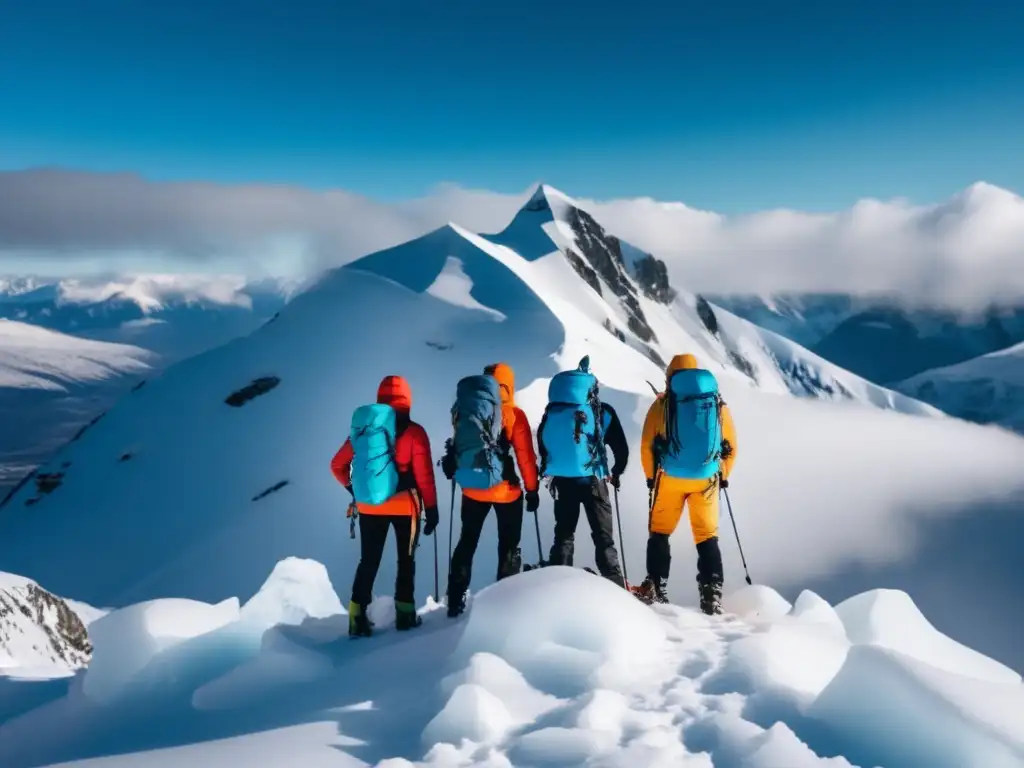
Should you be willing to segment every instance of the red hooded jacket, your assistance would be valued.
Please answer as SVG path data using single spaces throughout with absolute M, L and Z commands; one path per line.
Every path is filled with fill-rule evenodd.
M 377 394 L 377 403 L 390 405 L 397 413 L 397 437 L 395 445 L 395 456 L 399 475 L 411 476 L 423 508 L 436 507 L 437 501 L 433 464 L 429 439 L 423 427 L 410 419 L 411 401 L 411 390 L 406 380 L 399 376 L 387 376 L 381 381 Z M 421 507 L 415 496 L 410 490 L 402 490 L 380 505 L 357 503 L 358 513 L 366 515 L 381 515 L 418 516 Z M 342 485 L 351 487 L 351 465 L 355 454 L 351 442 L 348 438 L 331 461 L 331 471 Z

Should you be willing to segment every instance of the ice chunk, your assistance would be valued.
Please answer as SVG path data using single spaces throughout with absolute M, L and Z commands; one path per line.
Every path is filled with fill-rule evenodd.
M 826 601 L 812 591 L 805 590 L 800 593 L 789 615 L 796 622 L 821 628 L 843 640 L 847 639 L 845 628 L 842 621 L 834 608 Z
M 503 659 L 490 653 L 477 653 L 470 659 L 470 663 L 464 670 L 448 676 L 442 681 L 441 688 L 447 695 L 451 695 L 459 686 L 466 684 L 478 685 L 494 695 L 504 703 L 514 721 L 519 725 L 534 721 L 538 717 L 561 703 L 558 698 L 538 691 L 530 686 L 522 674 Z
M 953 640 L 935 629 L 917 607 L 907 593 L 898 590 L 878 589 L 857 595 L 839 604 L 836 611 L 843 623 L 850 641 L 856 644 L 874 645 L 894 650 L 913 657 L 940 669 L 993 682 L 1021 683 L 1021 676 L 1007 667 Z
M 268 627 L 278 624 L 299 625 L 308 617 L 323 618 L 344 613 L 344 609 L 332 585 L 326 568 L 315 560 L 290 557 L 278 562 L 260 590 L 241 608 L 241 619 L 244 623 Z
M 751 585 L 725 596 L 723 600 L 723 608 L 728 612 L 733 613 L 750 622 L 765 623 L 771 622 L 788 613 L 792 606 L 773 589 L 763 585 Z
M 590 759 L 613 750 L 617 745 L 617 740 L 614 734 L 603 731 L 578 728 L 548 727 L 524 735 L 518 741 L 511 755 L 514 765 L 551 766 L 584 765 Z
M 660 663 L 666 647 L 666 626 L 657 614 L 611 582 L 570 567 L 555 566 L 530 571 L 488 586 L 473 599 L 466 628 L 454 655 L 466 659 L 481 651 L 498 655 L 520 670 L 532 686 L 561 695 L 581 686 L 614 688 L 627 687 L 645 674 L 664 674 Z
M 476 743 L 492 743 L 501 740 L 515 724 L 513 717 L 500 699 L 478 684 L 466 683 L 457 687 L 443 709 L 426 726 L 422 735 L 423 744 L 430 745 L 445 742 L 458 745 L 464 738 Z
M 93 654 L 83 682 L 83 691 L 90 699 L 103 702 L 116 698 L 130 681 L 160 654 L 190 639 L 212 632 L 237 620 L 240 612 L 238 598 L 231 598 L 215 605 L 184 599 L 158 599 L 137 604 L 110 613 L 94 621 L 88 629 L 94 647 Z
M 863 765 L 924 766 L 931 768 L 960 768 L 966 765 L 1005 768 L 1024 766 L 1024 687 L 959 676 L 883 647 L 864 645 L 852 647 L 842 668 L 807 712 L 812 718 L 825 722 L 844 742 L 844 754 Z

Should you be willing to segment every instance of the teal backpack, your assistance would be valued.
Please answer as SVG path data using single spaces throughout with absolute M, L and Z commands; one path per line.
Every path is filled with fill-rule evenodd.
M 353 494 L 357 502 L 378 506 L 394 495 L 398 491 L 399 478 L 395 455 L 396 431 L 396 413 L 390 405 L 374 403 L 361 406 L 354 411 L 351 422 L 350 437 L 354 453 L 351 474 Z
M 555 375 L 549 384 L 547 405 L 538 431 L 538 442 L 544 447 L 541 476 L 576 478 L 593 476 L 604 477 L 608 474 L 604 442 L 604 435 L 610 423 L 610 415 L 603 409 L 600 401 L 598 380 L 589 370 L 589 357 L 584 357 L 577 369 L 561 372 Z
M 666 434 L 660 457 L 661 468 L 670 477 L 690 479 L 710 479 L 719 473 L 722 444 L 721 411 L 722 401 L 717 380 L 711 372 L 703 369 L 686 369 L 674 372 L 670 378 L 665 396 L 666 420 Z

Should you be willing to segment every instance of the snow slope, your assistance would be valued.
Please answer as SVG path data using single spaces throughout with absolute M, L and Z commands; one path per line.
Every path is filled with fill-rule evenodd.
M 897 388 L 908 395 L 928 402 L 954 416 L 980 423 L 994 423 L 1019 432 L 1024 432 L 1024 342 L 951 366 L 926 371 L 898 384 Z
M 249 281 L 234 275 L 184 274 L 134 274 L 84 279 L 49 280 L 38 278 L 0 279 L 0 317 L 97 340 L 136 345 L 157 353 L 165 365 L 216 346 L 254 330 L 282 307 L 296 288 L 291 282 L 280 280 Z
M 477 236 L 454 224 L 328 274 L 255 333 L 172 367 L 123 400 L 43 469 L 61 481 L 49 494 L 27 486 L 0 508 L 0 562 L 56 591 L 96 605 L 119 606 L 164 596 L 213 602 L 254 592 L 273 563 L 291 555 L 321 561 L 342 593 L 351 578 L 358 544 L 350 539 L 344 512 L 348 498 L 329 473 L 328 462 L 346 436 L 352 408 L 373 399 L 381 376 L 395 372 L 408 377 L 413 391 L 413 416 L 426 427 L 437 453 L 450 431 L 449 407 L 457 379 L 501 358 L 516 370 L 519 403 L 537 425 L 551 375 L 589 353 L 605 398 L 619 410 L 633 453 L 620 495 L 628 575 L 639 581 L 646 543 L 647 495 L 636 454 L 640 427 L 654 385 L 663 381 L 662 359 L 689 350 L 719 374 L 739 427 L 740 455 L 731 492 L 746 553 L 758 580 L 786 590 L 812 584 L 850 566 L 876 568 L 907 559 L 923 534 L 941 522 L 1008 504 L 1023 490 L 1024 440 L 948 419 L 924 417 L 937 411 L 830 366 L 805 350 L 713 308 L 658 280 L 656 267 L 632 251 L 619 263 L 613 241 L 560 194 L 543 187 L 501 235 Z M 987 638 L 1013 635 L 1009 619 L 1020 606 L 1020 590 L 992 591 L 994 607 L 940 628 L 954 634 L 982 627 Z M 680 604 L 695 604 L 694 554 L 685 522 L 675 536 L 671 592 Z M 477 554 L 473 588 L 482 587 L 494 570 L 495 550 L 486 537 Z M 743 574 L 730 534 L 723 533 L 728 587 Z M 421 600 L 434 585 L 428 556 L 421 556 L 416 593 Z M 546 496 L 539 516 L 544 551 L 551 545 L 552 518 Z M 395 564 L 386 557 L 377 581 L 378 594 L 388 594 Z M 527 522 L 522 545 L 527 563 L 537 558 L 537 543 Z M 982 568 L 956 574 L 962 583 L 990 586 Z M 648 270 L 644 288 L 626 271 L 641 264 Z M 586 565 L 593 557 L 581 534 L 577 560 Z M 439 541 L 449 535 L 448 510 L 443 508 Z M 951 486 L 935 484 L 942 475 L 960 480 Z M 442 503 L 446 507 L 445 481 L 437 470 Z
M 421 628 L 409 633 L 393 632 L 393 605 L 377 612 L 377 637 L 352 641 L 344 636 L 347 619 L 322 564 L 291 558 L 279 564 L 258 593 L 242 604 L 235 596 L 215 604 L 168 598 L 109 613 L 90 628 L 97 646 L 91 666 L 63 688 L 31 683 L 21 688 L 21 699 L 39 696 L 0 727 L 0 763 L 7 768 L 52 765 L 79 768 L 173 768 L 247 766 L 254 768 L 430 768 L 651 767 L 845 768 L 852 766 L 898 768 L 1010 768 L 1024 763 L 1024 691 L 1019 674 L 962 646 L 931 627 L 905 593 L 881 590 L 857 595 L 834 607 L 807 590 L 791 605 L 767 586 L 745 587 L 725 600 L 736 615 L 712 618 L 678 606 L 646 607 L 615 586 L 578 569 L 555 567 L 526 572 L 480 590 L 462 620 L 450 621 L 428 598 Z
M 127 390 L 138 377 L 151 372 L 154 356 L 146 351 L 133 346 L 87 340 L 22 323 L 0 319 L 0 472 L 0 500 L 9 488 L 89 421 L 111 405 L 118 394 Z

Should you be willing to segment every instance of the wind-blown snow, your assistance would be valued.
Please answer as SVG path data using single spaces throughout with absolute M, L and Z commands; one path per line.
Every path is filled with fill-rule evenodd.
M 505 316 L 501 313 L 484 306 L 474 299 L 472 295 L 473 282 L 462 269 L 462 264 L 457 258 L 449 257 L 443 269 L 437 276 L 434 282 L 426 289 L 426 293 L 456 306 L 479 310 L 489 313 L 499 320 L 504 320 Z
M 137 374 L 149 371 L 153 356 L 144 350 L 132 346 L 93 341 L 59 333 L 23 323 L 0 319 L 0 388 L 19 389 L 39 389 L 65 392 L 72 388 L 128 374 Z
M 605 768 L 689 766 L 820 767 L 959 768 L 965 765 L 1008 768 L 1024 761 L 1024 686 L 1010 675 L 984 680 L 971 676 L 977 666 L 956 649 L 947 656 L 936 651 L 947 638 L 911 633 L 897 652 L 882 642 L 920 615 L 910 599 L 888 600 L 884 612 L 838 611 L 808 591 L 781 615 L 782 597 L 760 584 L 727 596 L 744 607 L 742 616 L 709 617 L 681 606 L 643 606 L 620 589 L 579 569 L 552 567 L 518 575 L 478 591 L 462 620 L 451 621 L 428 600 L 422 609 L 423 626 L 410 633 L 392 633 L 393 625 L 378 625 L 384 635 L 353 641 L 323 629 L 345 625 L 344 613 L 266 629 L 261 643 L 224 643 L 253 629 L 236 621 L 238 598 L 223 600 L 220 608 L 190 601 L 164 600 L 110 614 L 106 640 L 129 660 L 146 660 L 130 696 L 102 700 L 24 682 L 19 695 L 40 697 L 0 727 L 0 764 L 13 768 L 56 764 L 76 768 L 182 768 L 235 765 L 352 768 L 445 768 L 584 765 Z M 291 561 L 282 565 L 247 605 L 259 603 L 284 616 L 294 604 L 320 605 L 325 595 L 319 577 L 294 582 L 286 595 L 277 584 L 285 574 L 321 574 L 315 563 Z M 195 635 L 169 648 L 153 648 L 152 635 L 172 616 L 179 635 Z M 878 604 L 878 594 L 852 596 L 846 605 Z
M 54 469 L 71 462 L 60 486 L 22 514 L 35 489 L 16 492 L 5 508 L 0 563 L 90 604 L 113 607 L 175 595 L 208 602 L 257 591 L 273 563 L 290 556 L 318 560 L 346 603 L 359 543 L 349 540 L 344 495 L 326 466 L 347 433 L 348 414 L 359 404 L 373 401 L 380 377 L 397 372 L 410 379 L 414 417 L 429 431 L 436 459 L 450 430 L 449 408 L 457 379 L 499 359 L 516 369 L 517 401 L 537 428 L 550 376 L 589 353 L 605 397 L 622 419 L 633 454 L 619 494 L 629 577 L 641 579 L 646 539 L 647 498 L 638 458 L 639 429 L 651 397 L 648 381 L 660 386 L 664 369 L 650 358 L 689 350 L 718 374 L 737 421 L 740 451 L 730 492 L 746 555 L 757 578 L 784 591 L 813 586 L 848 568 L 877 569 L 913 556 L 918 542 L 933 526 L 1005 509 L 1023 489 L 1024 439 L 931 415 L 935 410 L 836 369 L 805 350 L 717 310 L 718 335 L 704 327 L 687 293 L 665 306 L 640 295 L 636 301 L 657 339 L 646 346 L 630 329 L 626 305 L 605 288 L 600 295 L 579 277 L 551 240 L 548 253 L 526 260 L 512 247 L 452 225 L 332 273 L 290 303 L 278 318 L 244 339 L 174 366 L 125 399 L 52 460 Z M 1018 648 L 1007 619 L 1020 606 L 1020 590 L 986 578 L 986 568 L 957 571 L 957 583 L 986 591 L 1000 608 L 966 616 L 941 599 L 921 603 L 943 631 L 970 633 L 975 647 Z M 477 302 L 506 316 L 505 322 L 426 293 L 452 260 L 458 259 Z M 680 604 L 695 604 L 693 545 L 685 519 L 674 538 L 671 595 Z M 279 386 L 237 408 L 226 406 L 225 398 L 261 377 L 278 376 Z M 496 568 L 490 519 L 476 557 L 474 589 Z M 738 584 L 743 570 L 724 513 L 722 539 L 728 586 Z M 553 222 L 564 239 L 566 224 L 549 211 L 527 211 L 512 224 L 522 228 L 527 214 L 545 237 Z M 433 571 L 422 554 L 417 572 L 417 597 L 433 590 Z M 379 596 L 390 594 L 395 560 L 386 555 L 376 583 Z M 544 555 L 552 537 L 551 507 L 545 495 L 539 517 Z M 960 538 L 959 551 L 990 559 L 988 543 Z M 522 545 L 526 562 L 537 559 L 537 543 L 527 520 Z M 324 345 L 324 329 L 345 327 L 344 343 Z M 593 551 L 580 535 L 576 562 L 590 565 Z M 923 573 L 942 575 L 943 559 L 934 559 Z M 436 536 L 448 539 L 448 514 L 443 514 Z M 446 482 L 438 469 L 436 479 L 446 507 Z

